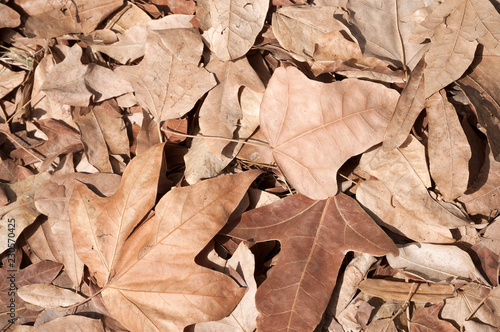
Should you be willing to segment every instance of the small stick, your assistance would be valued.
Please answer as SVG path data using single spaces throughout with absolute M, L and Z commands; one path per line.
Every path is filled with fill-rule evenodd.
M 406 308 L 409 304 L 409 302 L 412 296 L 413 296 L 417 289 L 414 287 L 416 284 L 418 289 L 418 283 L 413 283 L 412 287 L 409 292 L 407 298 L 406 298 L 404 303 L 401 307 L 396 314 L 393 315 L 383 331 L 384 332 L 386 332 L 389 327 L 391 322 L 393 322 L 396 317 L 400 314 L 401 314 L 403 310 L 406 310 Z
M 0 132 L 5 134 L 9 139 L 12 142 L 16 144 L 22 148 L 25 151 L 40 162 L 43 162 L 43 160 L 42 160 L 38 157 L 23 146 L 10 136 L 11 135 L 4 130 L 0 129 Z
M 269 148 L 271 148 L 268 143 L 265 143 L 261 141 L 255 139 L 249 138 L 245 140 L 241 139 L 235 139 L 216 136 L 196 135 L 191 135 L 178 132 L 169 128 L 161 129 L 166 132 L 167 132 L 184 137 L 191 138 L 202 138 L 219 140 L 223 140 L 231 142 L 247 144 L 255 146 L 261 146 Z

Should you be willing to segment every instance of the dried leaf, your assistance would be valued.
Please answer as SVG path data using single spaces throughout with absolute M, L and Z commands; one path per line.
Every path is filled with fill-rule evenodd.
M 0 28 L 14 28 L 20 25 L 21 23 L 21 19 L 19 14 L 13 9 L 4 4 L 0 4 Z
M 450 0 L 442 3 L 420 23 L 413 33 L 411 41 L 422 42 L 429 37 L 431 41 L 430 49 L 425 57 L 427 64 L 424 74 L 425 80 L 425 97 L 428 97 L 461 77 L 472 62 L 478 42 L 496 55 L 500 55 L 500 16 L 489 0 Z
M 254 43 L 258 33 L 262 30 L 269 6 L 269 1 L 265 0 L 202 0 L 200 5 L 209 10 L 209 16 L 202 17 L 197 14 L 198 20 L 205 26 L 203 36 L 210 48 L 221 61 L 235 60 L 245 55 Z
M 29 303 L 45 308 L 52 308 L 69 306 L 85 300 L 85 298 L 74 291 L 67 289 L 58 287 L 51 284 L 43 283 L 36 283 L 34 284 L 26 285 L 19 288 L 17 292 L 20 298 Z
M 370 296 L 382 298 L 387 301 L 392 301 L 394 300 L 404 302 L 408 297 L 410 293 L 413 294 L 410 298 L 412 302 L 421 303 L 435 303 L 447 298 L 456 297 L 454 285 L 447 285 L 427 283 L 417 283 L 419 284 L 405 282 L 393 281 L 382 279 L 366 279 L 359 284 L 359 289 L 364 293 Z
M 18 86 L 24 81 L 25 75 L 25 71 L 15 72 L 10 70 L 6 67 L 0 64 L 0 98 L 2 98 Z
M 155 4 L 161 8 L 163 6 L 167 6 L 170 11 L 174 14 L 182 14 L 191 15 L 195 12 L 196 8 L 196 3 L 192 0 L 152 0 L 151 2 Z
M 162 40 L 162 32 L 149 31 L 144 58 L 139 65 L 131 67 L 120 67 L 116 71 L 119 75 L 129 81 L 133 87 L 140 105 L 150 111 L 157 122 L 181 117 L 191 109 L 199 98 L 217 84 L 213 76 L 206 70 L 192 63 L 178 59 L 165 45 Z M 169 36 L 169 30 L 164 30 L 165 37 Z M 181 39 L 177 40 L 177 44 L 183 45 Z M 173 40 L 177 37 L 174 29 Z M 196 56 L 200 58 L 201 54 Z
M 466 136 L 461 126 L 455 109 L 452 104 L 448 101 L 445 93 L 442 89 L 439 93 L 436 93 L 429 98 L 426 106 L 429 130 L 428 147 L 430 170 L 432 177 L 443 196 L 446 200 L 451 201 L 460 196 L 466 191 L 469 177 L 469 161 L 471 157 L 471 150 Z
M 96 319 L 89 318 L 84 316 L 76 315 L 70 315 L 57 318 L 39 326 L 36 329 L 37 332 L 51 332 L 59 330 L 79 332 L 91 331 L 96 332 L 105 332 L 101 321 Z
M 439 319 L 438 314 L 445 303 L 441 302 L 430 307 L 422 308 L 417 308 L 413 314 L 411 320 L 411 326 L 410 331 L 413 332 L 458 332 L 458 330 L 449 322 Z
M 70 33 L 88 33 L 92 31 L 109 15 L 123 5 L 123 0 L 105 0 L 97 2 L 89 0 L 76 0 L 69 2 L 37 0 L 15 0 L 15 3 L 20 6 L 29 16 L 25 24 L 28 32 L 43 38 L 50 38 L 59 36 Z
M 449 283 L 461 280 L 477 282 L 488 284 L 477 269 L 468 254 L 459 248 L 454 246 L 449 246 L 429 244 L 413 244 L 399 246 L 399 256 L 396 257 L 391 254 L 387 255 L 388 262 L 393 268 L 402 270 L 407 273 L 417 276 L 427 281 L 439 283 Z
M 364 252 L 374 255 L 383 255 L 389 252 L 395 252 L 394 244 L 390 240 L 366 214 L 353 199 L 341 193 L 334 197 L 321 201 L 315 201 L 299 194 L 266 206 L 246 212 L 236 227 L 230 231 L 229 235 L 240 239 L 261 242 L 273 240 L 280 240 L 282 252 L 268 279 L 259 287 L 256 296 L 257 308 L 261 314 L 258 320 L 258 330 L 265 331 L 288 330 L 314 330 L 327 306 L 329 297 L 324 294 L 331 294 L 336 283 L 337 275 L 345 253 L 352 250 Z
M 41 89 L 50 98 L 59 103 L 75 106 L 88 106 L 92 98 L 94 102 L 98 102 L 134 91 L 128 82 L 118 77 L 114 72 L 107 68 L 92 63 L 88 65 L 82 64 L 80 60 L 82 53 L 80 46 L 76 45 L 71 48 L 66 57 L 61 63 L 57 64 L 49 74 Z
M 273 151 L 274 158 L 286 177 L 298 191 L 311 198 L 324 199 L 337 193 L 336 171 L 347 159 L 366 150 L 381 141 L 383 133 L 395 106 L 398 95 L 395 91 L 375 83 L 352 79 L 326 84 L 310 80 L 294 67 L 279 68 L 275 71 L 266 91 L 261 106 L 261 127 Z M 324 142 L 328 142 L 329 149 L 324 149 Z
M 214 74 L 219 84 L 209 92 L 199 112 L 199 120 L 200 132 L 206 136 L 216 136 L 226 138 L 232 138 L 243 115 L 240 106 L 239 96 L 240 88 L 244 86 L 259 93 L 263 93 L 265 88 L 257 74 L 250 65 L 246 57 L 238 60 L 223 62 L 217 59 L 212 60 L 206 67 L 207 70 Z M 207 140 L 207 143 L 215 155 L 220 155 L 229 142 L 221 140 Z

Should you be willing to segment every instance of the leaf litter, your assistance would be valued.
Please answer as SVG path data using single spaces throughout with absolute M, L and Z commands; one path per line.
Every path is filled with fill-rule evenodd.
M 500 328 L 499 272 L 500 236 L 500 92 L 498 88 L 500 61 L 500 18 L 497 2 L 488 0 L 318 1 L 163 0 L 49 1 L 10 0 L 0 5 L 2 44 L 0 59 L 0 162 L 1 330 L 184 331 L 493 331 Z

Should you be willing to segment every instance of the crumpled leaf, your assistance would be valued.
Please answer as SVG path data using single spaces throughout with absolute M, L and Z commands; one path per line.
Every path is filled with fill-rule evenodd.
M 314 330 L 328 304 L 329 297 L 336 283 L 337 275 L 345 254 L 349 251 L 358 251 L 376 255 L 384 255 L 389 252 L 396 253 L 395 245 L 352 198 L 341 193 L 326 200 L 316 201 L 299 194 L 281 200 L 275 203 L 244 213 L 239 223 L 226 234 L 240 239 L 261 242 L 276 240 L 281 242 L 281 253 L 276 265 L 267 279 L 258 289 L 256 296 L 257 308 L 261 314 L 257 322 L 258 331 L 294 330 L 309 331 Z
M 424 74 L 425 80 L 425 97 L 428 97 L 461 77 L 472 62 L 478 42 L 495 55 L 500 55 L 500 15 L 489 0 L 450 0 L 442 3 L 427 16 L 413 32 L 411 40 L 420 43 L 427 39 L 431 39 L 430 48 L 425 57 L 427 64 Z
M 74 291 L 68 289 L 62 288 L 46 283 L 36 283 L 34 284 L 26 285 L 19 288 L 17 292 L 19 297 L 26 302 L 45 308 L 52 308 L 69 306 L 85 300 L 85 298 Z
M 157 122 L 181 117 L 193 108 L 194 104 L 209 90 L 216 85 L 216 81 L 208 71 L 190 62 L 180 59 L 163 43 L 162 38 L 174 37 L 169 30 L 153 32 L 149 30 L 144 59 L 136 66 L 119 67 L 116 71 L 121 77 L 129 81 L 134 88 L 139 104 L 150 111 Z M 194 54 L 199 60 L 202 55 L 196 52 Z M 176 42 L 182 45 L 182 40 Z
M 366 150 L 381 141 L 385 130 L 396 104 L 398 93 L 379 84 L 353 79 L 326 84 L 310 80 L 297 69 L 293 67 L 276 69 L 265 92 L 261 107 L 261 127 L 273 151 L 274 158 L 286 177 L 300 193 L 314 199 L 324 199 L 337 193 L 336 171 L 347 159 Z M 323 147 L 328 144 L 328 150 Z
M 409 274 L 417 276 L 427 281 L 438 283 L 449 283 L 463 280 L 477 282 L 487 285 L 488 283 L 482 276 L 475 266 L 471 258 L 466 252 L 455 246 L 449 246 L 419 243 L 413 243 L 411 244 L 399 246 L 399 256 L 396 257 L 391 254 L 387 254 L 387 259 L 390 265 L 395 269 L 400 269 Z
M 243 118 L 243 113 L 240 106 L 239 93 L 242 86 L 246 87 L 258 93 L 264 93 L 265 88 L 257 74 L 250 65 L 246 57 L 233 61 L 222 62 L 217 59 L 212 60 L 206 67 L 207 70 L 214 74 L 218 81 L 218 85 L 210 91 L 204 101 L 199 113 L 199 119 L 200 133 L 206 136 L 216 136 L 226 138 L 233 138 L 233 134 L 237 129 L 239 121 Z M 215 155 L 221 154 L 223 150 L 230 142 L 219 140 L 215 140 L 207 139 L 207 143 Z
M 469 175 L 469 161 L 471 157 L 471 149 L 454 107 L 447 99 L 445 91 L 441 90 L 430 97 L 427 101 L 426 111 L 429 124 L 428 150 L 431 175 L 443 197 L 449 202 L 460 196 L 467 190 Z
M 24 81 L 25 75 L 25 71 L 20 71 L 18 72 L 12 71 L 0 63 L 0 98 L 2 98 L 18 86 Z
M 21 23 L 21 19 L 19 13 L 18 13 L 13 9 L 4 4 L 0 4 L 0 28 L 14 28 L 20 25 Z
M 439 313 L 444 304 L 445 303 L 441 302 L 430 307 L 420 308 L 416 308 L 412 316 L 411 321 L 411 325 L 410 331 L 413 332 L 459 332 L 450 322 L 442 320 L 438 316 Z
M 250 184 L 260 172 L 252 171 L 202 182 L 195 186 L 173 189 L 162 198 L 156 207 L 154 216 L 135 228 L 154 205 L 162 155 L 163 144 L 159 144 L 133 159 L 125 170 L 121 186 L 115 194 L 106 198 L 99 197 L 81 184 L 77 184 L 71 199 L 70 208 L 73 238 L 77 252 L 99 284 L 103 288 L 102 297 L 108 311 L 126 327 L 132 330 L 179 331 L 189 324 L 210 320 L 218 320 L 229 314 L 241 297 L 242 291 L 229 277 L 194 264 L 194 257 L 222 227 L 231 213 L 239 203 Z
M 92 63 L 88 65 L 82 64 L 80 60 L 82 53 L 81 47 L 75 44 L 70 50 L 63 61 L 55 66 L 48 76 L 41 89 L 50 98 L 59 103 L 74 106 L 88 106 L 91 100 L 94 102 L 99 102 L 107 99 L 125 94 L 133 91 L 131 85 L 126 81 L 117 76 L 114 72 L 107 68 Z
M 262 30 L 269 6 L 269 0 L 203 0 L 199 1 L 200 5 L 208 10 L 208 15 L 204 17 L 197 14 L 197 17 L 204 29 L 203 37 L 208 43 L 210 48 L 221 61 L 235 60 L 245 55 L 254 43 L 258 33 Z
M 28 0 L 15 0 L 15 3 L 20 6 L 29 16 L 25 24 L 28 33 L 37 35 L 38 37 L 45 38 L 57 37 L 69 33 L 88 33 L 92 31 L 109 15 L 123 5 L 124 0 L 104 0 L 100 1 L 82 0 L 76 0 L 68 2 L 64 1 Z

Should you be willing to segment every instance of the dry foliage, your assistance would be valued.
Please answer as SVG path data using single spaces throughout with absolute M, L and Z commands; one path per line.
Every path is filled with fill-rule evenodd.
M 405 332 L 497 331 L 500 327 L 500 14 L 497 0 L 297 0 L 136 0 L 73 1 L 9 0 L 0 3 L 1 54 L 0 59 L 0 331 L 152 331 L 241 332 L 264 331 Z

